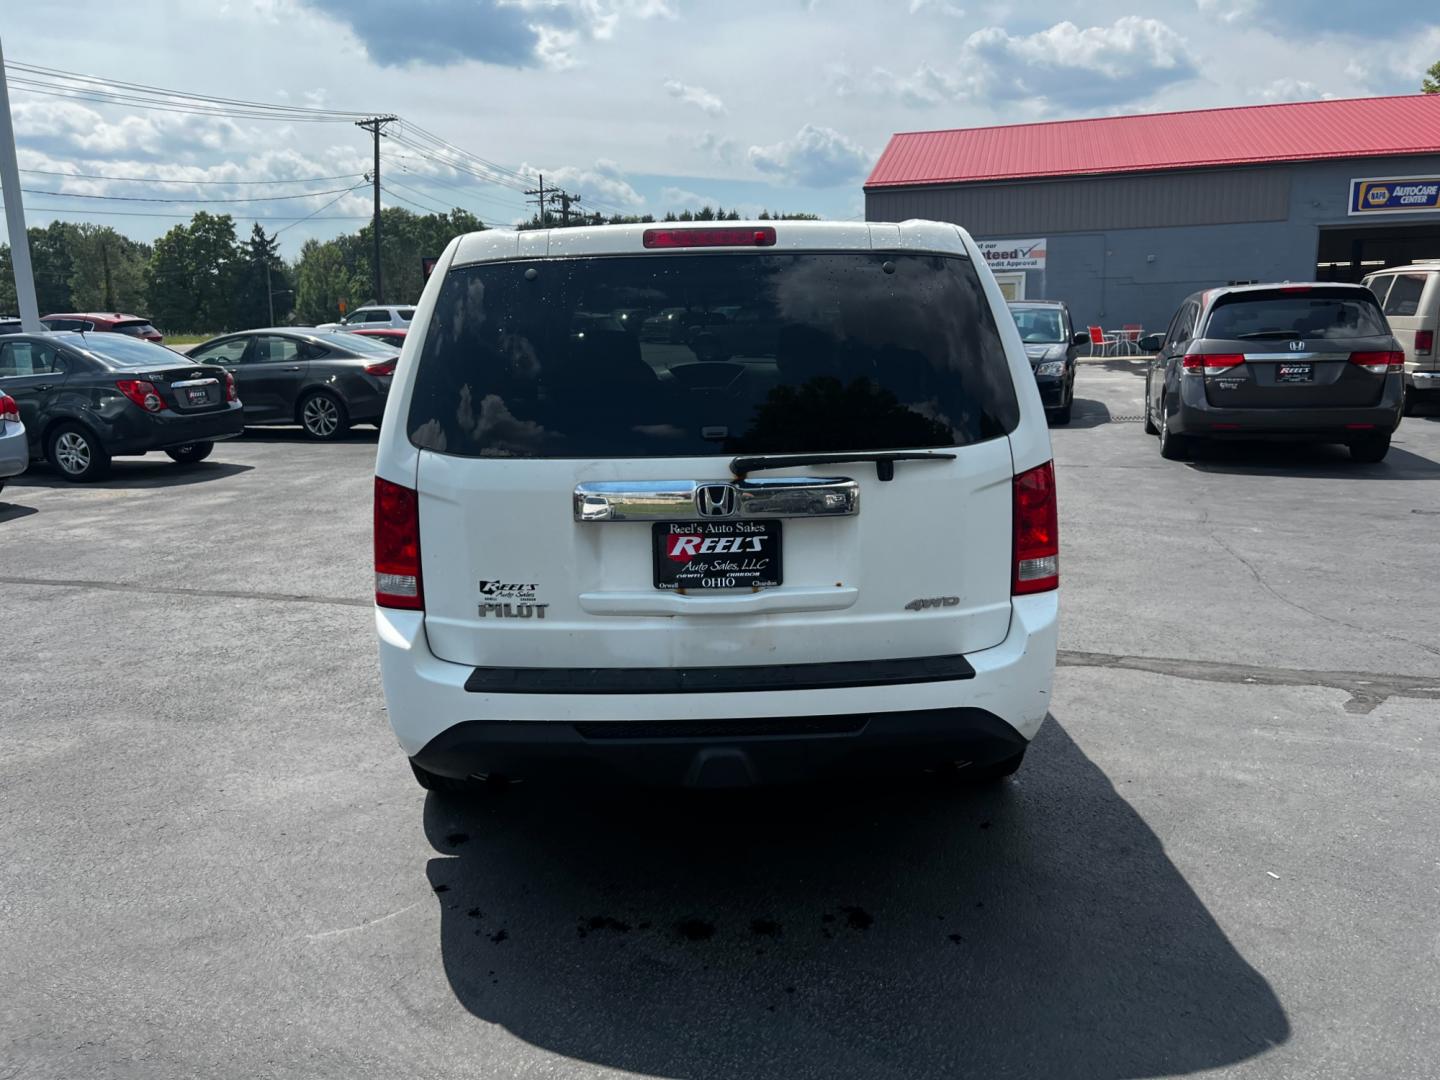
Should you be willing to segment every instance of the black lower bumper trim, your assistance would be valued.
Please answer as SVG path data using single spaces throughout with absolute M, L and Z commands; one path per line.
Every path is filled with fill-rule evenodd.
M 425 770 L 448 777 L 495 776 L 542 779 L 553 777 L 618 778 L 665 785 L 726 787 L 798 782 L 833 776 L 898 772 L 961 760 L 985 767 L 1024 750 L 1027 740 L 1005 721 L 981 708 L 962 708 L 832 716 L 654 721 L 555 722 L 551 721 L 470 721 L 456 725 L 432 739 L 412 760 Z
M 481 693 L 539 694 L 648 694 L 785 691 L 852 688 L 972 679 L 976 672 L 963 655 L 765 666 L 716 666 L 681 668 L 554 668 L 476 667 L 465 683 L 466 691 Z

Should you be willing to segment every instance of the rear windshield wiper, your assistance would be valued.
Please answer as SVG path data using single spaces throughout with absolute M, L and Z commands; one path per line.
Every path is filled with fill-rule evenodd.
M 876 466 L 877 478 L 881 481 L 888 481 L 894 478 L 894 466 L 896 461 L 927 461 L 954 460 L 957 456 L 953 453 L 902 451 L 883 452 L 820 454 L 765 454 L 736 456 L 729 465 L 732 475 L 742 479 L 750 472 L 815 465 L 844 464 L 859 462 L 873 462 Z

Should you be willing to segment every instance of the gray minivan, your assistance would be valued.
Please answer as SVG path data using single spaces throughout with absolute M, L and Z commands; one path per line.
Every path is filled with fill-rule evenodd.
M 1389 268 L 1366 277 L 1362 282 L 1375 293 L 1392 331 L 1405 353 L 1406 412 L 1413 412 L 1417 406 L 1440 401 L 1440 356 L 1436 349 L 1437 332 L 1440 328 L 1440 259 L 1420 260 L 1412 265 Z

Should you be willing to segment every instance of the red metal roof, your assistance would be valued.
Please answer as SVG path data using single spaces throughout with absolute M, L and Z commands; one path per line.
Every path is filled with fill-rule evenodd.
M 1107 174 L 1228 165 L 1440 153 L 1440 94 L 1303 102 L 990 127 L 895 134 L 864 185 L 868 188 L 1056 176 Z

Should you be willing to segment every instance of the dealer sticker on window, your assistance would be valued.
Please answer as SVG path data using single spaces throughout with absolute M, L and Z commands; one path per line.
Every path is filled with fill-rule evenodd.
M 777 586 L 781 584 L 781 521 L 746 521 L 725 522 L 659 522 L 652 526 L 654 553 L 654 584 L 657 589 L 696 590 L 739 589 Z

